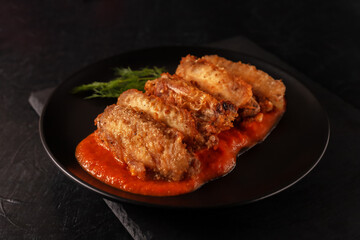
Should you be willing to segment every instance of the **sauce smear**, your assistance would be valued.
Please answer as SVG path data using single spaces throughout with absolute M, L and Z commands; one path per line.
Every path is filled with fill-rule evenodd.
M 278 121 L 282 115 L 284 111 L 276 111 L 264 114 L 261 122 L 251 121 L 253 122 L 244 122 L 239 125 L 219 134 L 219 144 L 216 149 L 207 149 L 201 150 L 196 153 L 201 164 L 201 168 L 198 174 L 190 178 L 178 182 L 174 182 L 155 180 L 141 180 L 135 176 L 131 175 L 125 164 L 115 158 L 112 153 L 102 146 L 97 143 L 95 134 L 93 133 L 80 142 L 76 149 L 76 157 L 83 168 L 94 177 L 107 184 L 125 191 L 137 194 L 156 196 L 172 196 L 187 193 L 195 190 L 207 182 L 224 175 L 230 172 L 236 166 L 236 157 L 240 150 L 250 147 L 263 140 Z

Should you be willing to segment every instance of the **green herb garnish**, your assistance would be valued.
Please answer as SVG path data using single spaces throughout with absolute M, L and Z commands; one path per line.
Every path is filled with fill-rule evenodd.
M 150 68 L 146 67 L 139 70 L 133 70 L 129 68 L 115 68 L 115 74 L 116 78 L 108 82 L 95 82 L 78 86 L 72 89 L 71 93 L 75 94 L 82 92 L 91 92 L 92 94 L 84 99 L 99 98 L 115 98 L 119 97 L 121 93 L 129 89 L 137 89 L 142 91 L 144 90 L 144 86 L 147 80 L 152 80 L 160 77 L 161 73 L 166 72 L 165 68 L 160 68 L 156 67 Z

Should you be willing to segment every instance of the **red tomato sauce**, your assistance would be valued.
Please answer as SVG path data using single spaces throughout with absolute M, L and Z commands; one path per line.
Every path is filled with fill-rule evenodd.
M 283 112 L 276 111 L 269 113 L 265 113 L 261 122 L 252 121 L 243 123 L 219 134 L 219 144 L 216 149 L 207 149 L 199 151 L 196 154 L 200 160 L 201 166 L 199 173 L 191 178 L 177 182 L 173 182 L 156 180 L 141 180 L 135 176 L 132 176 L 128 170 L 126 164 L 116 159 L 110 151 L 98 144 L 94 132 L 79 143 L 76 149 L 76 157 L 82 168 L 94 177 L 107 184 L 119 189 L 136 194 L 156 196 L 172 196 L 187 193 L 195 190 L 210 180 L 220 177 L 230 172 L 236 166 L 236 157 L 240 150 L 250 147 L 262 140 L 263 140 L 280 118 Z

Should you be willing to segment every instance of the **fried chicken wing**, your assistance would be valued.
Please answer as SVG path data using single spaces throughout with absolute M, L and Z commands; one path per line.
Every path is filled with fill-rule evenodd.
M 245 64 L 241 62 L 233 62 L 213 54 L 208 56 L 204 56 L 203 58 L 217 66 L 223 68 L 235 77 L 239 77 L 251 85 L 255 96 L 260 97 L 259 101 L 264 101 L 266 102 L 259 105 L 266 105 L 268 110 L 270 106 L 266 101 L 267 99 L 276 107 L 280 109 L 284 108 L 284 96 L 286 88 L 285 87 L 281 80 L 276 80 L 266 73 L 258 69 L 254 66 L 249 64 Z
M 189 152 L 183 142 L 184 135 L 176 129 L 167 126 L 163 123 L 157 121 L 147 114 L 129 107 L 117 105 L 111 105 L 105 109 L 105 111 L 96 118 L 95 122 L 98 128 L 96 134 L 106 147 L 110 149 L 116 157 L 126 163 L 132 175 L 135 175 L 141 179 L 146 179 L 151 172 L 151 178 L 165 179 L 174 181 L 178 181 L 189 175 L 193 174 L 196 170 L 197 160 L 193 153 Z
M 185 109 L 183 109 L 171 104 L 167 104 L 160 98 L 156 96 L 144 94 L 144 93 L 135 89 L 131 89 L 124 92 L 119 96 L 117 104 L 123 106 L 129 106 L 138 110 L 146 113 L 156 120 L 160 121 L 171 127 L 175 128 L 184 134 L 184 140 L 188 143 L 189 147 L 196 148 L 200 145 L 203 145 L 205 141 L 203 136 L 199 132 L 196 127 L 196 123 L 194 119 L 190 113 Z
M 222 131 L 229 129 L 233 126 L 233 122 L 237 116 L 236 107 L 229 102 L 223 101 L 218 101 L 217 99 L 194 86 L 191 83 L 176 75 L 171 75 L 167 73 L 155 80 L 148 81 L 145 86 L 146 93 L 160 97 L 167 103 L 172 104 L 190 111 L 198 123 L 200 133 L 210 138 L 211 135 L 216 135 Z
M 214 64 L 204 58 L 197 58 L 191 55 L 188 55 L 182 59 L 176 71 L 176 74 L 182 77 L 187 81 L 193 82 L 202 90 L 212 95 L 218 99 L 221 100 L 229 101 L 235 105 L 236 107 L 241 108 L 247 104 L 251 100 L 252 96 L 252 90 L 250 85 L 240 79 L 236 79 L 228 73 L 225 69 L 218 67 Z

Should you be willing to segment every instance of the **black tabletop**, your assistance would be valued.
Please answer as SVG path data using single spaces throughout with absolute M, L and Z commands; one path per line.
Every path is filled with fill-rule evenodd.
M 131 239 L 130 235 L 100 196 L 71 181 L 54 166 L 41 145 L 38 128 L 38 116 L 28 103 L 30 92 L 57 85 L 72 73 L 93 62 L 128 50 L 148 47 L 170 45 L 201 45 L 240 35 L 245 36 L 264 49 L 274 54 L 300 72 L 305 85 L 313 92 L 328 113 L 332 132 L 328 149 L 319 165 L 304 179 L 283 193 L 270 198 L 244 207 L 230 208 L 220 211 L 183 212 L 175 211 L 168 221 L 177 222 L 180 216 L 198 219 L 209 218 L 207 229 L 202 223 L 200 230 L 194 226 L 188 231 L 181 231 L 187 225 L 171 226 L 172 237 L 189 238 L 189 233 L 209 232 L 214 237 L 257 239 L 355 239 L 360 238 L 360 173 L 359 151 L 360 119 L 360 82 L 359 55 L 360 9 L 357 1 L 336 1 L 284 3 L 269 1 L 224 1 L 204 4 L 199 1 L 120 1 L 91 0 L 75 1 L 18 1 L 2 0 L 0 10 L 0 125 L 0 239 Z M 151 226 L 151 217 L 142 218 L 136 205 L 126 205 L 128 213 L 142 226 Z M 166 217 L 169 213 L 163 213 L 151 208 L 143 208 L 142 213 L 147 216 Z M 167 239 L 159 229 L 156 236 Z

